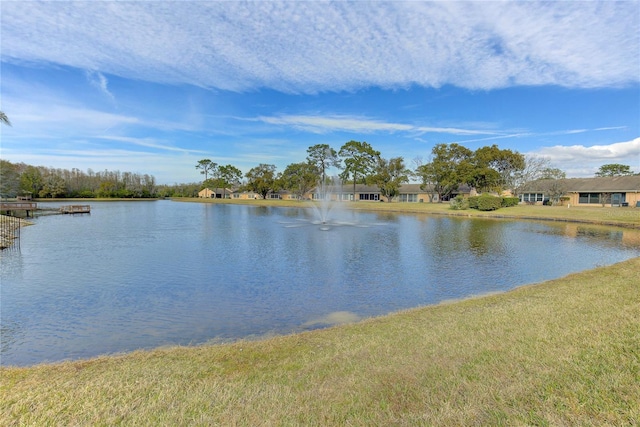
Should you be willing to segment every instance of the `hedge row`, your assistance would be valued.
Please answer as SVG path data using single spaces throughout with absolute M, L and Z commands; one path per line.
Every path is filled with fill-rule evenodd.
M 481 211 L 489 211 L 496 210 L 502 207 L 507 207 L 516 206 L 519 202 L 519 198 L 515 197 L 499 197 L 488 194 L 483 194 L 479 196 L 474 196 L 467 198 L 468 207 L 472 209 L 477 209 Z M 456 201 L 454 209 L 463 209 L 461 201 Z

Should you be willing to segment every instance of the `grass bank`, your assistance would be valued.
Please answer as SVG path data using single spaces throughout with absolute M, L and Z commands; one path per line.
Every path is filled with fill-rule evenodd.
M 456 425 L 638 425 L 640 421 L 640 257 L 622 263 L 499 294 L 411 310 L 348 325 L 259 341 L 187 348 L 169 348 L 90 360 L 22 368 L 1 368 L 0 425 Z

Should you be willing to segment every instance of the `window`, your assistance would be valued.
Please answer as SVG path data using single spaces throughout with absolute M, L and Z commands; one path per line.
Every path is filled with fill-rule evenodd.
M 417 202 L 418 200 L 418 195 L 416 194 L 400 194 L 399 198 L 400 200 L 400 202 Z
M 534 203 L 535 202 L 543 202 L 544 198 L 544 194 L 542 193 L 523 193 L 521 196 L 521 201 L 524 202 Z
M 360 194 L 359 195 L 359 200 L 378 201 L 379 199 L 379 194 L 375 193 L 362 193 Z
M 600 204 L 601 202 L 601 197 L 600 193 L 579 193 L 579 203 L 582 204 Z

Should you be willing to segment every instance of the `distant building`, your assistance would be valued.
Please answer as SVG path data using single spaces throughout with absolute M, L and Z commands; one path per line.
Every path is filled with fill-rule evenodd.
M 541 204 L 550 199 L 554 191 L 560 188 L 563 195 L 560 202 L 564 205 L 579 206 L 640 206 L 640 174 L 630 176 L 558 179 L 560 180 L 545 179 L 534 181 L 525 185 L 520 191 L 519 198 L 522 203 Z

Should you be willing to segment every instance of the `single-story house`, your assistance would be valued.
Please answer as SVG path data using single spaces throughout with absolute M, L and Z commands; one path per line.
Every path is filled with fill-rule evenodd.
M 233 190 L 220 188 L 215 189 L 205 188 L 203 190 L 199 191 L 198 196 L 200 198 L 223 198 L 223 196 L 226 198 L 230 198 L 230 194 L 231 194 Z
M 399 189 L 399 194 L 391 201 L 396 202 L 435 202 L 439 200 L 437 194 L 422 189 L 420 184 L 402 184 Z M 382 201 L 389 202 L 388 198 L 382 195 L 378 186 L 372 185 L 356 184 L 355 189 L 355 201 Z M 344 184 L 337 187 L 331 188 L 331 198 L 335 201 L 354 201 L 354 189 L 353 184 Z M 453 197 L 459 194 L 466 196 L 474 195 L 474 189 L 462 184 L 452 196 Z M 312 190 L 311 192 L 305 195 L 304 199 L 311 199 L 315 200 L 324 196 L 316 192 L 316 190 Z
M 583 178 L 572 178 L 555 180 L 551 179 L 546 179 L 534 181 L 525 185 L 519 192 L 520 201 L 524 203 L 540 204 L 553 198 L 553 193 L 561 192 L 562 196 L 560 200 L 563 205 L 580 206 L 640 206 L 640 175 L 632 175 L 630 176 Z

